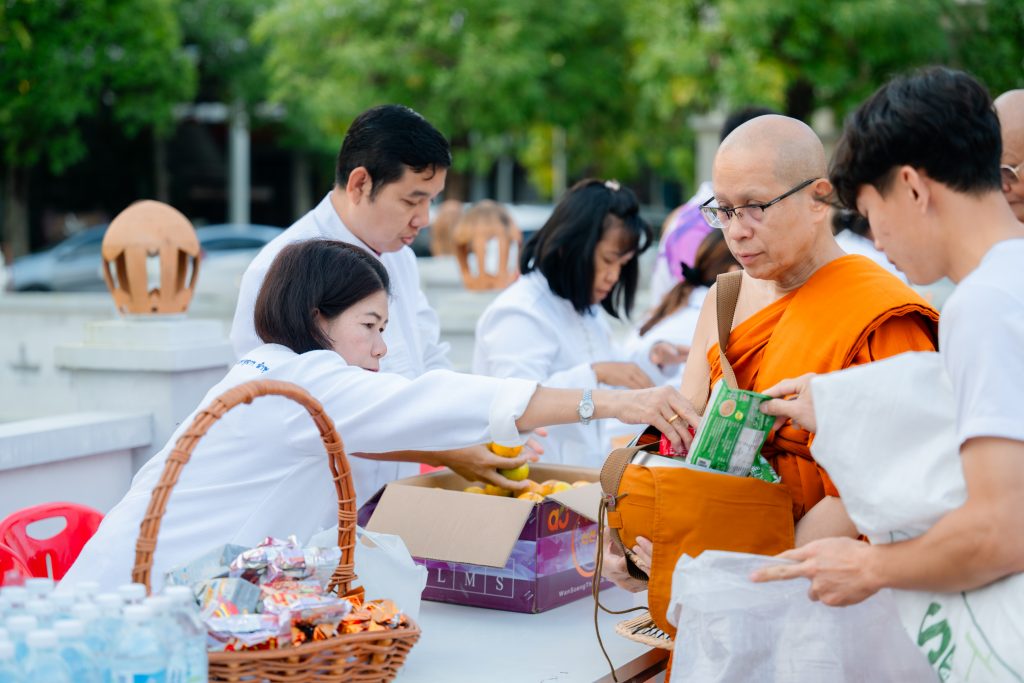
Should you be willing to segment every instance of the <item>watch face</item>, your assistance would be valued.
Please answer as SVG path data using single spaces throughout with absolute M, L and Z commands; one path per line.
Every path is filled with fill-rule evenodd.
M 585 400 L 580 403 L 579 409 L 580 416 L 586 419 L 592 417 L 594 410 L 594 405 L 592 400 Z

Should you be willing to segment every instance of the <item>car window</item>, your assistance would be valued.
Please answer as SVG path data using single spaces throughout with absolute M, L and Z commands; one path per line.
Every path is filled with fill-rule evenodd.
M 241 249 L 258 249 L 265 245 L 265 241 L 256 238 L 244 237 L 239 236 L 237 237 L 230 237 L 210 239 L 202 242 L 202 248 L 207 251 L 223 251 Z
M 98 256 L 101 253 L 103 234 L 89 236 L 78 244 L 73 245 L 66 251 L 61 254 L 61 259 L 78 258 L 94 255 Z

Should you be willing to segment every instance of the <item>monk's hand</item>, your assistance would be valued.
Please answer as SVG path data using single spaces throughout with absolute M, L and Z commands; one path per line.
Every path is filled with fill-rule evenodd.
M 591 366 L 599 383 L 615 387 L 621 387 L 629 389 L 640 389 L 653 387 L 654 383 L 651 379 L 637 364 L 630 362 L 598 362 Z
M 535 462 L 538 458 L 534 452 L 525 449 L 516 457 L 503 457 L 495 454 L 483 444 L 449 451 L 440 451 L 435 454 L 436 464 L 448 467 L 468 481 L 489 483 L 516 492 L 525 492 L 529 485 L 526 481 L 513 481 L 501 475 L 499 469 L 514 469 L 527 462 Z
M 633 578 L 628 572 L 626 559 L 619 545 L 613 542 L 607 528 L 605 528 L 605 540 L 603 552 L 602 571 L 602 577 L 611 581 L 621 588 L 631 592 L 639 592 L 647 589 L 647 583 L 638 579 Z
M 650 577 L 653 551 L 653 545 L 648 539 L 638 536 L 634 545 L 631 550 L 630 558 L 636 566 Z
M 797 378 L 784 380 L 762 392 L 775 398 L 760 405 L 761 413 L 777 417 L 774 428 L 780 427 L 787 419 L 793 422 L 794 427 L 811 432 L 817 432 L 816 418 L 811 389 L 811 381 L 815 375 L 810 373 Z
M 848 538 L 828 538 L 815 541 L 796 549 L 787 551 L 777 556 L 794 562 L 764 567 L 754 572 L 750 578 L 755 582 L 786 580 L 801 577 L 810 579 L 811 585 L 808 595 L 810 599 L 831 606 L 844 606 L 859 603 L 877 592 L 883 586 L 873 569 L 874 550 L 868 543 Z
M 599 417 L 613 417 L 628 424 L 649 424 L 656 428 L 668 438 L 676 450 L 688 449 L 693 437 L 688 429 L 691 425 L 695 429 L 701 418 L 690 403 L 675 388 L 664 386 L 655 388 L 630 391 L 617 391 L 607 390 L 594 393 L 595 407 L 603 413 Z
M 674 366 L 683 363 L 687 360 L 690 348 L 688 346 L 675 344 L 665 341 L 659 341 L 652 346 L 650 350 L 649 357 L 650 362 L 660 368 Z

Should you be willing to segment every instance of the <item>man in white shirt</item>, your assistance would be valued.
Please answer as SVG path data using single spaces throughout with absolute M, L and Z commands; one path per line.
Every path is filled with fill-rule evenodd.
M 1024 536 L 1018 529 L 1024 510 L 1024 418 L 1021 408 L 1024 387 L 1024 232 L 1000 188 L 1001 127 L 986 89 L 966 73 L 936 67 L 887 83 L 850 117 L 834 156 L 830 176 L 840 202 L 869 219 L 876 244 L 914 283 L 925 284 L 946 276 L 959 285 L 946 303 L 940 323 L 940 350 L 951 380 L 956 406 L 956 428 L 968 500 L 916 539 L 874 546 L 847 538 L 822 539 L 782 555 L 798 562 L 756 572 L 755 581 L 810 577 L 812 597 L 834 606 L 858 603 L 884 587 L 945 592 L 967 591 L 1024 570 Z M 817 429 L 809 375 L 780 383 L 766 392 L 781 399 L 766 403 L 764 412 L 790 418 L 811 431 Z
M 414 379 L 433 369 L 450 369 L 447 343 L 440 342 L 440 321 L 421 290 L 416 258 L 409 246 L 429 220 L 429 204 L 444 188 L 447 171 L 451 164 L 450 146 L 444 136 L 418 113 L 400 105 L 383 105 L 369 109 L 354 120 L 345 137 L 337 159 L 335 185 L 317 206 L 262 249 L 243 275 L 230 336 L 236 356 L 240 359 L 263 343 L 256 334 L 253 317 L 256 298 L 271 263 L 285 245 L 298 241 L 329 238 L 360 246 L 379 258 L 387 270 L 391 284 L 390 320 L 383 337 L 389 350 L 381 362 L 381 370 Z M 419 463 L 354 458 L 351 465 L 360 505 L 387 482 L 419 473 Z M 470 470 L 481 478 L 514 490 L 521 486 L 496 475 L 494 467 L 508 467 L 509 460 L 499 460 L 483 446 L 459 450 Z

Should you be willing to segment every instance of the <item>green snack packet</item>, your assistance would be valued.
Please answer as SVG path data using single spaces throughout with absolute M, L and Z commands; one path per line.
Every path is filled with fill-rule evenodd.
M 750 472 L 750 476 L 754 478 L 760 479 L 769 483 L 780 483 L 781 479 L 768 462 L 759 452 L 755 457 Z
M 760 412 L 759 405 L 772 398 L 767 395 L 749 391 L 729 388 L 721 381 L 713 388 L 708 404 L 688 453 L 687 463 L 744 477 L 748 476 L 774 422 L 774 418 Z

